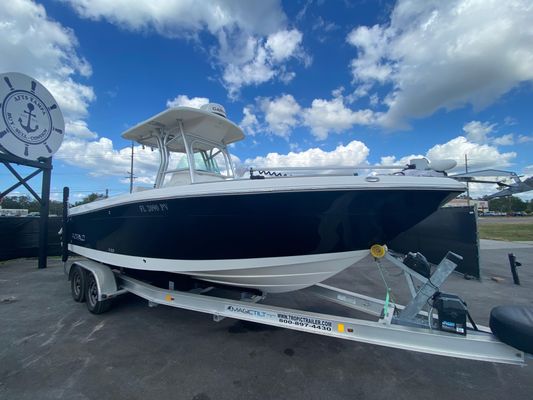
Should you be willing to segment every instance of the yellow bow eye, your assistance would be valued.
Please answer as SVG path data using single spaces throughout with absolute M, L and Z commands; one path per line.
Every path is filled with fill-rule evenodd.
M 376 258 L 383 258 L 385 255 L 387 251 L 387 247 L 388 246 L 384 245 L 375 244 L 371 246 L 370 251 L 371 255 Z

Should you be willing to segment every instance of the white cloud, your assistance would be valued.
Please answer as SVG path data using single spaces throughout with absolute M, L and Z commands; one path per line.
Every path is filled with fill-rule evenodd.
M 369 125 L 375 122 L 375 116 L 374 112 L 368 109 L 354 111 L 345 106 L 343 97 L 339 96 L 330 100 L 320 99 L 314 99 L 310 108 L 306 108 L 303 112 L 303 124 L 311 128 L 311 131 L 316 138 L 320 140 L 325 140 L 330 132 L 340 133 L 349 129 L 356 125 Z
M 303 36 L 301 32 L 295 29 L 291 30 L 285 30 L 279 31 L 269 36 L 265 46 L 271 53 L 272 60 L 277 61 L 283 61 L 294 55 L 299 50 Z
M 332 91 L 333 99 L 315 99 L 309 108 L 301 107 L 291 94 L 284 94 L 276 98 L 256 98 L 258 105 L 264 115 L 264 124 L 258 123 L 254 125 L 254 133 L 261 131 L 282 137 L 288 140 L 293 129 L 302 126 L 310 128 L 311 132 L 317 139 L 322 140 L 326 139 L 330 133 L 342 133 L 356 125 L 370 125 L 374 123 L 379 114 L 367 109 L 353 110 L 345 105 L 346 97 L 342 96 L 343 87 L 339 87 Z M 256 122 L 258 117 L 254 116 Z
M 167 100 L 166 105 L 168 108 L 182 106 L 190 107 L 195 108 L 202 108 L 200 107 L 209 103 L 209 99 L 202 97 L 196 97 L 190 98 L 186 95 L 179 95 L 171 100 Z
M 498 124 L 492 124 L 488 122 L 470 121 L 463 126 L 463 131 L 465 132 L 467 140 L 474 143 L 481 144 L 487 144 L 489 143 L 496 146 L 505 146 L 514 145 L 514 134 L 511 133 L 500 136 L 499 137 L 489 136 L 491 133 L 495 133 L 495 129 Z
M 225 65 L 222 78 L 231 98 L 235 97 L 243 86 L 256 85 L 263 83 L 277 77 L 286 84 L 295 77 L 294 71 L 287 71 L 286 62 L 291 58 L 302 59 L 306 65 L 309 59 L 301 47 L 302 35 L 300 31 L 294 30 L 281 30 L 269 35 L 266 39 L 248 36 L 242 50 L 235 55 L 235 49 L 225 42 L 221 49 L 220 53 L 225 52 L 224 56 L 219 57 Z
M 374 93 L 375 94 L 370 95 L 369 102 L 370 105 L 373 106 L 377 106 L 379 104 L 380 100 L 378 95 Z
M 89 129 L 87 122 L 83 120 L 79 120 L 71 121 L 70 120 L 65 122 L 65 129 L 71 137 L 74 137 L 80 139 L 95 139 L 99 136 L 97 134 Z
M 82 57 L 77 54 L 78 43 L 73 31 L 49 19 L 43 6 L 34 3 L 28 0 L 11 0 L 0 2 L 0 35 L 2 39 L 0 43 L 0 71 L 14 71 L 27 74 L 35 78 L 47 87 L 57 101 L 65 118 L 67 135 L 95 137 L 83 120 L 88 114 L 88 108 L 90 103 L 96 99 L 92 88 L 78 81 L 79 77 L 89 77 L 92 71 L 90 64 Z
M 457 166 L 451 171 L 455 173 L 461 173 L 465 172 L 465 153 L 468 158 L 469 171 L 491 168 L 502 168 L 510 166 L 516 156 L 516 152 L 510 152 L 502 153 L 496 147 L 486 144 L 473 143 L 463 136 L 459 136 L 443 144 L 438 144 L 429 149 L 425 155 L 411 155 L 398 158 L 394 156 L 381 157 L 381 165 L 401 165 L 408 164 L 409 160 L 416 158 L 425 157 L 431 160 L 453 159 L 457 162 Z M 478 184 L 470 184 L 470 191 L 472 197 L 479 197 L 490 193 L 494 193 L 496 189 L 494 185 Z
M 260 128 L 260 126 L 257 118 L 253 111 L 252 106 L 247 106 L 243 108 L 243 114 L 244 116 L 239 125 L 244 130 L 246 134 L 253 136 L 257 133 Z
M 258 85 L 278 76 L 285 81 L 289 80 L 294 76 L 293 72 L 284 73 L 287 61 L 292 57 L 300 58 L 306 63 L 308 58 L 301 47 L 302 33 L 295 29 L 290 30 L 286 28 L 287 19 L 278 0 L 266 0 L 261 2 L 204 0 L 200 2 L 193 0 L 169 0 L 158 2 L 147 0 L 138 0 L 133 2 L 128 0 L 63 0 L 71 5 L 80 16 L 95 20 L 104 19 L 125 29 L 136 31 L 153 31 L 166 37 L 190 39 L 200 42 L 200 34 L 206 31 L 215 37 L 218 43 L 216 48 L 208 49 L 208 54 L 215 57 L 215 64 L 221 67 L 223 84 L 228 89 L 230 97 L 236 97 L 243 86 Z
M 472 142 L 481 144 L 488 142 L 488 135 L 493 132 L 494 128 L 495 128 L 496 124 L 491 124 L 487 122 L 484 123 L 479 121 L 471 121 L 463 126 L 463 130 L 466 134 L 467 139 Z
M 514 145 L 514 136 L 511 132 L 511 134 L 506 134 L 499 137 L 494 138 L 491 142 L 495 145 L 503 146 Z
M 388 40 L 391 33 L 378 25 L 376 25 L 370 28 L 363 26 L 357 28 L 351 31 L 347 37 L 347 42 L 358 48 L 358 57 L 351 62 L 352 73 L 356 81 L 370 81 L 374 80 L 383 83 L 390 79 L 395 64 L 389 63 L 385 60 L 385 54 L 387 50 Z
M 507 152 L 503 153 L 499 152 L 497 148 L 491 145 L 474 143 L 469 141 L 464 136 L 459 136 L 443 144 L 438 144 L 429 149 L 426 155 L 430 159 L 454 159 L 458 164 L 457 168 L 464 169 L 465 162 L 464 159 L 466 154 L 468 158 L 469 169 L 508 167 L 516 156 L 516 152 Z
M 354 81 L 361 84 L 386 84 L 385 88 L 390 90 L 385 103 L 389 108 L 379 121 L 385 127 L 396 128 L 405 127 L 407 119 L 427 116 L 442 108 L 448 110 L 469 105 L 479 108 L 485 107 L 520 83 L 533 80 L 533 52 L 530 45 L 533 41 L 533 31 L 530 24 L 533 19 L 533 5 L 527 0 L 506 1 L 492 0 L 460 0 L 437 2 L 429 2 L 425 0 L 399 0 L 391 15 L 389 24 L 355 28 L 347 37 L 348 42 L 357 48 L 357 57 L 351 62 Z
M 253 58 L 243 63 L 238 63 L 234 62 L 230 63 L 226 66 L 222 77 L 231 97 L 235 98 L 242 86 L 257 85 L 263 83 L 275 77 L 276 71 L 270 63 L 267 52 L 259 41 L 257 41 L 254 46 L 254 54 Z
M 247 159 L 244 164 L 259 167 L 316 167 L 339 166 L 349 166 L 358 165 L 366 162 L 369 153 L 369 149 L 364 143 L 355 140 L 345 145 L 340 145 L 335 149 L 331 151 L 325 151 L 319 148 L 313 148 L 300 152 L 290 152 L 287 154 L 269 153 L 265 156 L 259 156 L 252 159 Z
M 245 2 L 205 0 L 199 3 L 195 0 L 169 0 L 156 2 L 148 0 L 137 0 L 133 2 L 129 0 L 115 0 L 111 2 L 106 0 L 62 0 L 71 5 L 80 16 L 96 20 L 105 19 L 126 29 L 135 30 L 154 30 L 160 34 L 170 37 L 186 37 L 195 32 L 205 29 L 214 34 L 223 29 L 237 26 L 245 31 L 266 34 L 281 28 L 286 19 L 278 1 Z
M 521 135 L 519 135 L 517 141 L 517 142 L 522 144 L 523 143 L 533 142 L 533 136 Z
M 93 176 L 109 175 L 124 177 L 129 170 L 130 156 L 130 148 L 114 149 L 112 140 L 105 138 L 98 138 L 98 134 L 91 130 L 86 120 L 89 113 L 89 106 L 96 98 L 92 87 L 80 82 L 82 78 L 91 76 L 91 65 L 77 53 L 78 43 L 73 31 L 48 18 L 44 7 L 27 0 L 12 0 L 0 3 L 0 34 L 3 38 L 0 42 L 0 71 L 17 71 L 33 76 L 47 87 L 56 99 L 65 117 L 65 138 L 55 158 L 76 167 L 89 169 Z M 136 146 L 135 151 L 137 155 L 135 159 L 135 173 L 143 182 L 154 178 L 159 158 L 158 153 Z
M 417 155 L 411 154 L 413 155 L 404 156 L 398 159 L 394 156 L 387 156 L 381 157 L 380 163 L 378 165 L 388 166 L 393 165 L 400 165 L 404 166 L 410 164 L 410 160 L 418 158 L 422 158 L 426 156 L 424 156 L 419 154 Z
M 483 197 L 496 192 L 500 190 L 497 184 L 478 183 L 474 182 L 474 183 L 468 183 L 470 196 L 475 199 L 483 198 Z M 487 179 L 492 179 L 491 177 Z
M 343 94 L 345 90 L 344 86 L 340 86 L 335 89 L 331 91 L 331 95 L 336 98 L 339 97 L 343 96 Z
M 90 103 L 94 101 L 96 97 L 92 88 L 88 86 L 75 82 L 72 77 L 66 77 L 62 81 L 60 77 L 47 77 L 41 80 L 41 81 L 48 90 L 54 95 L 66 119 L 77 119 L 86 117 L 89 114 L 88 109 Z
M 301 108 L 292 95 L 283 95 L 274 99 L 261 99 L 260 104 L 261 109 L 264 113 L 265 117 L 264 117 L 268 127 L 268 131 L 278 136 L 288 139 L 290 134 L 290 130 L 298 124 L 298 115 L 300 112 Z
M 510 126 L 516 125 L 518 123 L 516 119 L 510 116 L 508 116 L 504 118 L 504 124 Z
M 312 29 L 314 31 L 318 31 L 323 33 L 327 33 L 340 29 L 340 26 L 331 21 L 324 20 L 321 16 L 318 16 L 318 17 L 315 23 L 313 24 Z M 325 35 L 321 35 L 320 37 L 319 35 L 319 41 L 323 42 L 326 38 Z
M 393 155 L 381 157 L 380 165 L 402 164 L 407 164 L 410 159 L 424 157 L 430 160 L 452 159 L 457 162 L 457 166 L 454 170 L 460 172 L 464 172 L 465 164 L 465 156 L 467 154 L 469 170 L 471 171 L 476 169 L 489 168 L 500 168 L 510 166 L 517 154 L 514 152 L 501 152 L 494 146 L 487 144 L 481 144 L 472 142 L 463 136 L 459 136 L 445 143 L 435 145 L 428 150 L 425 155 L 418 154 L 398 157 Z
M 296 76 L 296 73 L 292 71 L 286 71 L 286 69 L 282 67 L 281 69 L 280 67 L 279 79 L 286 85 L 290 83 Z
M 118 176 L 123 177 L 130 171 L 131 147 L 126 147 L 119 150 L 115 149 L 112 140 L 103 137 L 95 141 L 89 141 L 78 139 L 69 139 L 64 141 L 61 147 L 56 155 L 56 159 L 78 167 L 90 170 L 90 175 L 95 177 L 102 176 Z M 141 182 L 153 182 L 156 174 L 159 163 L 159 153 L 148 148 L 143 149 L 142 146 L 134 146 L 134 174 L 139 178 Z

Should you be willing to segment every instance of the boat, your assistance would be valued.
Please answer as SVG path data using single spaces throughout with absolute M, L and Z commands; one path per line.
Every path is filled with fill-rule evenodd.
M 223 106 L 209 103 L 201 108 L 177 107 L 168 109 L 126 131 L 122 137 L 159 150 L 160 162 L 154 187 L 69 208 L 67 223 L 68 250 L 81 256 L 128 271 L 166 272 L 218 285 L 258 290 L 264 293 L 278 293 L 299 290 L 323 281 L 347 268 L 368 255 L 368 249 L 375 244 L 386 244 L 437 210 L 440 206 L 465 190 L 464 185 L 445 176 L 413 176 L 405 174 L 361 175 L 353 172 L 328 174 L 316 173 L 302 174 L 269 170 L 252 170 L 239 177 L 228 149 L 235 143 L 245 138 L 242 129 L 228 119 Z

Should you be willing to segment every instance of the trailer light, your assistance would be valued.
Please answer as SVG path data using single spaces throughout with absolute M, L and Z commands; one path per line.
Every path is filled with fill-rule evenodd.
M 174 299 L 171 295 L 167 294 L 166 296 L 165 294 L 165 301 L 174 301 Z
M 338 325 L 338 332 L 339 332 L 343 333 L 345 330 L 344 324 L 340 323 Z

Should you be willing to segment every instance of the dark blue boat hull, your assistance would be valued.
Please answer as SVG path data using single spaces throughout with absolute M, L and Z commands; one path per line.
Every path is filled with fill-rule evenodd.
M 372 245 L 387 243 L 431 214 L 444 202 L 459 193 L 442 190 L 344 190 L 242 194 L 158 200 L 119 205 L 68 217 L 68 230 L 71 244 L 105 252 L 163 259 L 194 260 L 214 260 L 294 256 L 343 252 L 367 249 Z

